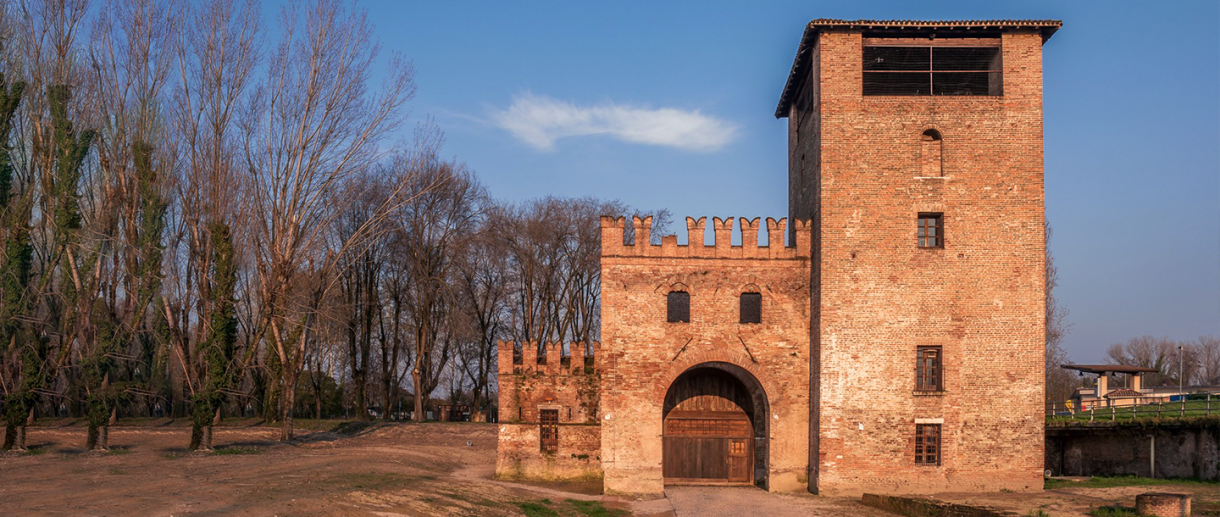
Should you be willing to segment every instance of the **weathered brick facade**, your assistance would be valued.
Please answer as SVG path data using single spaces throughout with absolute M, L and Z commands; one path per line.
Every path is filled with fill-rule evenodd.
M 567 356 L 559 343 L 549 343 L 540 349 L 537 342 L 523 343 L 519 346 L 511 342 L 498 342 L 499 416 L 500 424 L 498 440 L 496 475 L 501 478 L 569 479 L 601 477 L 600 454 L 601 429 L 598 424 L 599 388 L 600 373 L 596 359 L 597 342 L 592 344 L 593 354 L 587 355 L 584 344 L 570 344 Z M 541 451 L 541 410 L 555 410 L 558 439 L 557 450 L 550 452 Z
M 673 235 L 649 246 L 650 220 L 633 220 L 635 245 L 623 244 L 624 220 L 602 219 L 602 351 L 600 355 L 600 463 L 608 492 L 656 494 L 670 478 L 669 414 L 691 413 L 668 396 L 691 372 L 717 370 L 733 376 L 725 396 L 748 414 L 753 440 L 750 481 L 772 490 L 808 489 L 822 494 L 901 493 L 1040 489 L 1043 462 L 1044 296 L 1044 223 L 1041 46 L 1059 26 L 1057 21 L 887 22 L 816 20 L 808 25 L 776 115 L 789 119 L 789 227 L 768 219 L 769 246 L 758 247 L 758 220 L 741 220 L 742 246 L 730 245 L 731 221 L 714 221 L 715 245 L 704 246 L 704 219 L 688 219 L 689 245 L 679 245 Z M 930 94 L 864 94 L 866 47 L 918 47 L 931 56 L 941 48 L 987 49 L 989 71 L 974 74 L 973 96 L 949 90 L 936 81 L 964 78 L 927 71 Z M 917 390 L 916 357 L 934 350 L 937 387 Z M 739 323 L 739 295 L 761 293 L 762 322 Z M 689 321 L 667 322 L 667 295 L 672 291 L 689 295 Z M 932 218 L 938 242 L 925 246 L 916 238 L 919 218 Z M 935 456 L 917 455 L 917 425 L 920 443 L 935 443 Z M 501 415 L 506 415 L 506 386 L 501 380 Z
M 688 219 L 689 245 L 678 245 L 674 236 L 663 237 L 661 245 L 648 245 L 651 219 L 634 220 L 635 245 L 623 245 L 624 220 L 602 217 L 602 405 L 603 417 L 602 458 L 608 492 L 656 494 L 662 491 L 662 404 L 673 381 L 686 370 L 708 363 L 725 363 L 738 367 L 762 387 L 769 410 L 753 420 L 756 430 L 763 433 L 755 454 L 764 458 L 763 470 L 753 476 L 775 490 L 797 490 L 806 485 L 809 414 L 809 230 L 803 222 L 794 225 L 797 238 L 793 246 L 783 247 L 783 221 L 767 220 L 770 246 L 758 246 L 759 220 L 741 220 L 742 246 L 731 245 L 732 220 L 714 219 L 715 244 L 704 245 L 705 219 Z M 674 290 L 690 293 L 690 323 L 666 322 L 666 294 Z M 739 295 L 744 292 L 762 293 L 761 324 L 739 324 Z

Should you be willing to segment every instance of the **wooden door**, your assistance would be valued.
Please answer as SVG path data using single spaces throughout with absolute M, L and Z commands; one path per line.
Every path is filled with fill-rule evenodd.
M 674 412 L 666 419 L 663 440 L 663 474 L 667 482 L 684 483 L 719 482 L 748 483 L 752 482 L 753 449 L 752 428 L 744 413 L 718 412 Z

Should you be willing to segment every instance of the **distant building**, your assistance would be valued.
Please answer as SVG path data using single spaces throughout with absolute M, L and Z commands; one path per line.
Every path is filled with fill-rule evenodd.
M 754 484 L 773 491 L 924 493 L 942 491 L 1041 490 L 1044 440 L 1044 219 L 1042 113 L 1042 45 L 1062 25 L 1057 21 L 812 21 L 806 28 L 775 115 L 789 121 L 789 219 L 765 221 L 766 245 L 759 245 L 760 219 L 739 219 L 740 245 L 732 245 L 733 219 L 712 219 L 713 244 L 705 245 L 706 218 L 687 218 L 687 245 L 669 235 L 650 245 L 651 219 L 602 218 L 602 340 L 586 363 L 585 347 L 535 344 L 501 344 L 499 475 L 535 477 L 603 476 L 607 493 L 658 494 L 666 484 Z

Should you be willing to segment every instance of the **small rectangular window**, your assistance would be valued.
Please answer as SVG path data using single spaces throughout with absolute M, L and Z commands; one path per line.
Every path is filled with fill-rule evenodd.
M 942 372 L 941 347 L 917 347 L 917 354 L 916 377 L 916 391 L 942 391 Z
M 916 424 L 915 449 L 915 465 L 940 465 L 941 459 L 941 424 Z
M 943 215 L 938 213 L 919 213 L 918 218 L 917 238 L 919 248 L 944 248 L 944 238 Z
M 540 409 L 540 451 L 546 453 L 556 453 L 558 450 L 559 437 L 558 436 L 558 409 Z
M 761 323 L 761 293 L 742 293 L 740 296 L 740 323 L 745 324 Z
M 689 293 L 682 291 L 674 291 L 667 294 L 667 321 L 671 323 L 683 322 L 688 323 L 690 320 L 690 298 Z

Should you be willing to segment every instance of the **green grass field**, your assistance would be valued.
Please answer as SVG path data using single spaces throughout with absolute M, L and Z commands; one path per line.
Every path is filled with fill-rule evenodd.
M 1069 414 L 1065 412 L 1058 412 L 1054 415 L 1047 418 L 1048 423 L 1059 422 L 1119 421 L 1124 420 L 1147 419 L 1192 418 L 1220 415 L 1220 399 L 1214 399 L 1210 401 L 1204 400 L 1191 400 L 1184 402 L 1167 402 L 1163 404 L 1151 404 L 1128 407 L 1098 408 L 1091 411 L 1079 411 Z

